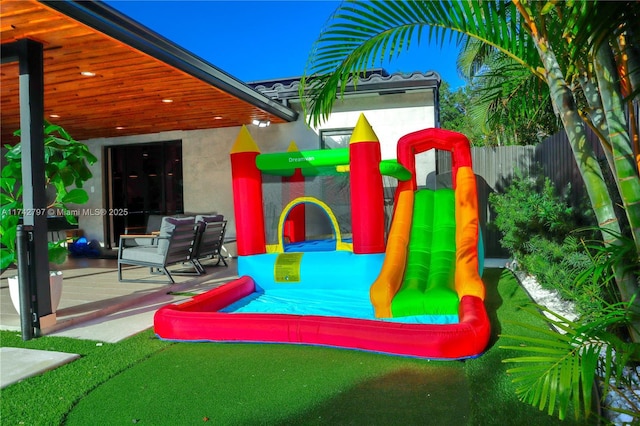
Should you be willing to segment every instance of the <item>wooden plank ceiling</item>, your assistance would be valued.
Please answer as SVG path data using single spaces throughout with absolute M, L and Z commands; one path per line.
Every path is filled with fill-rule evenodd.
M 12 1 L 2 0 L 0 4 L 0 36 L 2 44 L 28 37 L 44 44 L 45 119 L 63 126 L 76 140 L 143 134 L 174 130 L 188 130 L 238 126 L 251 123 L 253 119 L 270 119 L 274 124 L 284 121 L 245 101 L 108 36 L 44 5 L 33 0 Z M 18 142 L 18 138 L 12 135 L 19 126 L 19 99 L 18 62 L 1 64 L 0 96 L 0 123 L 2 144 Z M 95 76 L 82 76 L 82 72 L 92 72 Z

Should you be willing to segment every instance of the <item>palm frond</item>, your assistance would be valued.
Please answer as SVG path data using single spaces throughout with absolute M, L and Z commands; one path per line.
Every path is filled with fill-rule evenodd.
M 465 61 L 477 61 L 476 67 L 483 66 L 474 76 L 470 83 L 474 94 L 474 102 L 469 108 L 470 117 L 477 127 L 483 128 L 486 133 L 507 135 L 513 133 L 517 139 L 525 139 L 521 143 L 532 143 L 531 138 L 541 131 L 545 133 L 554 133 L 558 126 L 558 121 L 554 117 L 548 87 L 543 82 L 520 65 L 498 51 L 493 51 L 488 54 L 476 54 L 477 50 L 473 43 L 469 43 L 472 58 L 467 58 L 465 51 L 467 47 L 461 53 Z
M 608 331 L 611 327 L 629 323 L 630 302 L 609 305 L 601 317 L 594 321 L 585 323 L 570 320 L 539 305 L 533 305 L 522 308 L 528 313 L 558 328 L 563 333 L 557 333 L 544 326 L 528 323 L 513 323 L 530 332 L 525 335 L 503 335 L 502 337 L 519 341 L 520 345 L 504 345 L 501 349 L 525 353 L 521 356 L 508 358 L 502 361 L 518 365 L 506 371 L 514 376 L 513 381 L 517 385 L 516 392 L 519 399 L 553 415 L 557 411 L 559 419 L 565 419 L 572 404 L 575 418 L 590 416 L 592 401 L 592 388 L 595 379 L 599 374 L 607 387 L 611 375 L 619 379 L 622 374 L 622 367 L 637 356 L 638 344 L 625 342 L 614 334 Z M 614 353 L 617 358 L 614 363 Z
M 309 122 L 316 126 L 329 116 L 338 92 L 343 93 L 348 83 L 357 84 L 359 76 L 369 68 L 395 58 L 410 47 L 423 41 L 426 32 L 426 42 L 444 43 L 447 37 L 454 37 L 458 44 L 469 37 L 476 38 L 502 52 L 535 74 L 540 61 L 532 41 L 521 27 L 521 21 L 514 4 L 502 2 L 450 1 L 419 1 L 391 2 L 374 0 L 366 2 L 360 1 L 346 1 L 338 8 L 316 42 L 307 62 L 300 89 L 304 109 L 309 117 Z
M 595 283 L 600 283 L 605 284 L 613 280 L 613 275 L 611 272 L 614 268 L 618 268 L 622 273 L 635 275 L 636 277 L 640 277 L 640 255 L 636 248 L 635 241 L 619 232 L 599 227 L 585 227 L 574 232 L 591 231 L 597 231 L 603 234 L 606 239 L 614 241 L 614 244 L 604 244 L 602 240 L 587 240 L 581 241 L 592 255 L 591 267 L 583 272 L 578 278 L 578 284 L 590 280 Z
M 572 333 L 572 328 L 566 326 L 572 322 L 565 320 L 550 320 L 539 311 L 529 309 L 530 313 L 561 328 L 568 329 L 566 334 L 550 333 L 547 328 L 525 324 L 517 324 L 547 337 L 543 339 L 528 339 L 521 336 L 506 335 L 502 337 L 516 339 L 527 344 L 520 346 L 500 346 L 504 349 L 537 354 L 505 359 L 504 363 L 514 363 L 520 365 L 506 371 L 514 376 L 513 382 L 517 384 L 516 393 L 521 400 L 548 412 L 552 416 L 557 409 L 559 419 L 565 419 L 569 405 L 574 404 L 574 414 L 578 419 L 581 412 L 578 408 L 583 407 L 585 416 L 590 414 L 592 380 L 585 382 L 590 377 L 587 370 L 583 369 L 582 359 L 585 354 L 589 361 L 594 358 L 589 354 L 599 353 L 599 344 L 580 345 L 578 333 Z M 545 308 L 537 307 L 544 312 Z M 593 364 L 590 362 L 585 366 Z

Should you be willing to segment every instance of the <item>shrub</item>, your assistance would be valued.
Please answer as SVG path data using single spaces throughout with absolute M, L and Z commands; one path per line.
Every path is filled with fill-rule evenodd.
M 495 224 L 502 233 L 501 245 L 519 258 L 528 251 L 526 246 L 532 236 L 536 235 L 550 241 L 561 243 L 564 236 L 568 234 L 574 227 L 578 219 L 574 213 L 574 209 L 567 203 L 567 196 L 557 197 L 555 187 L 549 179 L 544 177 L 531 178 L 523 176 L 517 171 L 516 175 L 503 194 L 490 194 L 489 202 L 497 213 Z
M 608 286 L 597 280 L 577 280 L 581 275 L 593 265 L 592 255 L 584 242 L 595 239 L 595 228 L 584 228 L 593 221 L 593 216 L 583 214 L 591 209 L 575 209 L 568 202 L 570 187 L 560 196 L 551 180 L 543 176 L 526 177 L 517 172 L 515 178 L 502 194 L 490 194 L 489 202 L 497 214 L 494 224 L 503 235 L 500 243 L 517 261 L 518 266 L 526 272 L 535 276 L 541 287 L 557 290 L 562 297 L 575 302 L 578 312 L 588 316 L 595 315 L 609 302 L 613 302 Z

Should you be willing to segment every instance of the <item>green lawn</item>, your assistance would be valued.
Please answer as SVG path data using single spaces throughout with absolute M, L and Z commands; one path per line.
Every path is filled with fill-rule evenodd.
M 34 425 L 66 423 L 70 425 L 107 424 L 187 425 L 208 421 L 223 425 L 358 424 L 403 425 L 544 425 L 561 424 L 558 420 L 518 401 L 502 360 L 515 354 L 498 348 L 504 342 L 498 335 L 502 333 L 523 333 L 505 322 L 514 319 L 524 320 L 518 307 L 529 300 L 509 271 L 486 270 L 484 278 L 487 288 L 487 306 L 493 328 L 493 336 L 490 346 L 482 356 L 464 361 L 431 361 L 332 348 L 289 345 L 253 344 L 172 343 L 157 340 L 150 330 L 119 343 L 97 346 L 95 342 L 49 337 L 23 342 L 15 332 L 1 332 L 2 345 L 80 353 L 83 358 L 45 374 L 8 387 L 2 391 L 0 424 L 5 425 L 21 424 Z

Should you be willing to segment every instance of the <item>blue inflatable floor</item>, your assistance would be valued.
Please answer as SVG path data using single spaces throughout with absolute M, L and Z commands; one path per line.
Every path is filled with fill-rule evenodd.
M 458 315 L 420 315 L 386 319 L 375 318 L 373 309 L 367 295 L 357 294 L 349 291 L 316 289 L 312 290 L 296 289 L 271 289 L 265 292 L 257 292 L 226 307 L 220 312 L 233 313 L 258 313 L 327 316 L 421 324 L 451 324 L 458 323 Z

